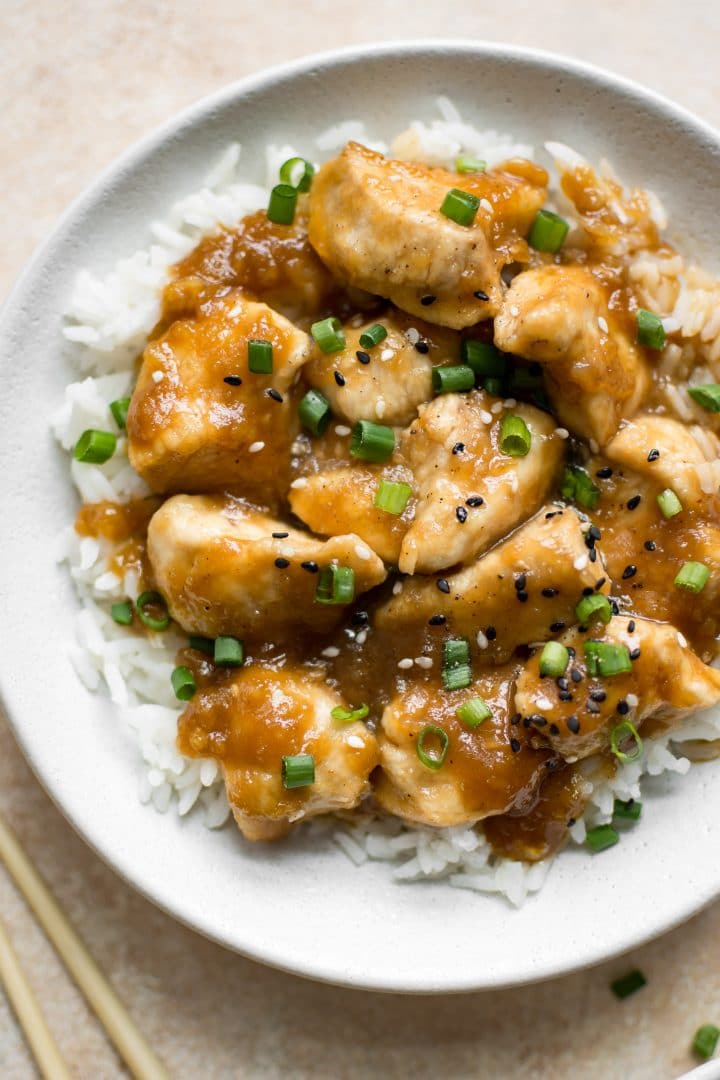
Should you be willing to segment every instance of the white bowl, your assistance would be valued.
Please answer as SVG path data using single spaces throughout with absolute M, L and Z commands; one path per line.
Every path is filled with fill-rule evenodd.
M 510 132 L 540 147 L 547 138 L 567 142 L 595 160 L 608 157 L 627 181 L 649 185 L 663 198 L 684 250 L 712 268 L 720 135 L 649 91 L 592 68 L 550 55 L 503 46 L 452 42 L 421 43 L 350 49 L 286 65 L 236 84 L 189 109 L 122 157 L 72 206 L 18 283 L 0 322 L 3 527 L 0 605 L 4 620 L 0 661 L 3 696 L 18 740 L 41 781 L 78 831 L 125 879 L 177 918 L 232 949 L 287 970 L 351 986 L 413 992 L 457 991 L 510 985 L 541 979 L 602 960 L 666 930 L 695 912 L 720 893 L 720 761 L 695 767 L 687 777 L 661 783 L 640 825 L 626 834 L 621 845 L 599 856 L 569 850 L 558 859 L 542 892 L 519 911 L 492 897 L 456 890 L 441 882 L 398 886 L 383 863 L 355 867 L 329 843 L 300 835 L 279 846 L 246 846 L 231 828 L 209 833 L 197 821 L 159 815 L 137 802 L 138 756 L 133 737 L 119 725 L 109 702 L 82 689 L 66 657 L 76 603 L 67 575 L 53 563 L 53 540 L 75 513 L 66 460 L 52 442 L 46 423 L 72 376 L 61 357 L 61 326 L 75 274 L 84 265 L 101 271 L 148 241 L 148 223 L 183 193 L 198 188 L 209 164 L 231 140 L 241 139 L 249 179 L 259 179 L 265 141 L 308 144 L 317 130 L 346 117 L 361 117 L 382 136 L 398 132 L 413 118 L 435 115 L 434 96 L 447 93 L 476 124 Z

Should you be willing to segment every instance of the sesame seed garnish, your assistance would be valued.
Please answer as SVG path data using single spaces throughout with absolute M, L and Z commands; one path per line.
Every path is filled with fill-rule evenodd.
M 341 437 L 347 436 L 351 434 L 351 428 L 345 425 L 337 424 L 334 429 L 335 434 Z
M 584 598 L 591 595 L 595 592 L 594 588 L 590 586 L 583 587 L 582 594 Z
M 482 422 L 486 425 L 490 425 L 493 420 L 493 414 L 485 410 L 481 410 L 479 415 Z
M 591 563 L 595 563 L 597 560 L 597 549 L 593 548 L 589 551 L 588 558 Z
M 394 596 L 400 595 L 403 590 L 403 585 L 402 581 L 396 581 L 393 585 L 392 592 Z
M 580 571 L 586 568 L 588 564 L 588 555 L 580 555 L 574 560 L 573 565 L 574 569 Z
M 340 652 L 339 648 L 335 646 L 329 646 L 322 650 L 321 655 L 328 658 L 334 658 L 338 656 Z
M 398 661 L 397 667 L 402 670 L 407 670 L 413 667 L 414 661 L 412 658 L 407 657 Z
M 289 536 L 289 532 L 273 532 L 272 537 L 276 539 L 284 539 Z
M 281 394 L 276 388 L 271 388 L 266 391 L 267 396 L 279 403 L 283 403 L 283 398 Z
M 485 632 L 488 641 L 492 641 L 496 640 L 497 636 L 497 632 L 495 626 L 489 625 L 491 626 L 486 627 Z
M 430 306 L 436 301 L 437 297 L 433 295 L 428 294 L 421 297 L 420 301 L 423 306 Z
M 527 581 L 527 577 L 526 573 L 521 573 L 514 581 L 514 586 L 517 591 L 522 591 L 525 589 Z
M 541 590 L 543 596 L 547 598 L 552 598 L 558 595 L 559 590 L 554 587 L 546 587 Z
M 555 429 L 554 434 L 560 438 L 560 439 L 565 440 L 569 438 L 569 430 L 563 427 L 559 427 Z
M 636 626 L 636 625 L 635 621 L 631 619 L 628 623 L 627 628 L 628 633 L 630 634 L 634 633 Z
M 586 701 L 586 710 L 590 713 L 596 715 L 600 714 L 601 710 L 599 705 L 591 700 Z
M 370 363 L 371 359 L 370 355 L 366 352 L 362 350 L 358 350 L 356 353 L 356 357 L 360 363 L 366 365 Z
M 317 563 L 311 560 L 309 561 L 305 561 L 300 564 L 302 569 L 310 573 L 316 573 L 319 571 L 319 567 Z
M 619 715 L 626 715 L 630 712 L 630 707 L 628 703 L 625 699 L 621 699 L 616 706 L 616 710 Z
M 430 347 L 427 341 L 419 340 L 413 345 L 417 352 L 424 355 L 428 353 Z
M 352 613 L 351 622 L 353 625 L 362 626 L 366 625 L 369 621 L 369 615 L 367 611 L 361 611 L 363 610 Z
M 464 506 L 458 506 L 455 511 L 456 517 L 459 523 L 466 523 L 468 514 Z
M 481 650 L 487 649 L 489 644 L 488 640 L 486 636 L 482 630 L 478 630 L 476 637 L 476 641 L 478 646 Z
M 595 702 L 601 702 L 605 701 L 607 696 L 605 691 L 601 689 L 595 689 L 590 692 L 590 698 Z
M 433 662 L 431 657 L 423 655 L 414 658 L 414 664 L 423 669 L 428 670 L 432 668 Z
M 516 590 L 516 597 L 519 602 L 523 603 L 527 602 L 528 598 L 528 594 L 526 590 Z
M 568 702 L 573 700 L 573 695 L 566 690 L 561 690 L 558 694 L 559 700 L 564 702 Z
M 334 379 L 336 383 L 339 387 L 343 387 L 346 381 L 344 376 L 339 370 L 335 370 L 333 374 L 334 375 Z
M 598 316 L 597 322 L 599 327 L 603 333 L 608 334 L 609 328 L 607 321 L 603 316 Z
M 476 299 L 483 301 L 489 301 L 489 295 L 485 291 L 481 290 L 476 290 L 473 294 Z
M 628 564 L 624 569 L 622 573 L 622 579 L 625 580 L 629 579 L 635 576 L 637 572 L 637 566 L 634 564 Z
M 277 557 L 274 562 L 275 566 L 280 569 L 286 569 L 290 564 L 289 560 L 283 557 Z
M 539 715 L 534 715 L 530 717 L 531 724 L 536 727 L 542 727 L 547 726 L 548 722 L 547 719 Z
M 240 386 L 242 383 L 242 377 L 234 375 L 230 375 L 225 377 L 223 381 L 227 384 L 233 386 Z
M 165 376 L 163 371 L 157 370 L 152 373 L 151 379 L 152 377 L 153 382 L 157 384 L 163 380 Z
M 510 719 L 510 724 L 514 726 L 520 724 L 522 717 L 520 713 L 515 713 Z
M 461 442 L 457 442 L 452 449 L 452 454 L 455 455 L 463 453 L 465 450 L 465 444 Z
M 368 634 L 368 630 L 360 630 L 356 635 L 355 641 L 359 645 L 364 645 L 367 639 Z
M 429 625 L 433 626 L 437 626 L 445 624 L 446 620 L 446 616 L 442 614 L 436 614 L 431 617 L 428 621 Z
M 265 447 L 265 443 L 262 441 L 252 442 L 248 448 L 248 453 L 257 453 L 262 451 Z
M 510 742 L 511 749 L 513 753 L 517 753 L 521 750 L 521 745 L 518 739 L 513 737 Z
M 596 477 L 603 479 L 609 479 L 613 474 L 613 469 L 609 466 L 602 466 L 596 473 Z
M 636 708 L 639 703 L 639 699 L 637 695 L 633 693 L 626 694 L 626 698 L 628 705 L 632 708 Z
M 660 449 L 654 448 L 650 450 L 647 456 L 647 461 L 651 463 L 659 459 L 660 455 Z
M 446 594 L 450 594 L 450 586 L 447 580 L 443 578 L 436 580 L 436 585 L 438 590 Z
M 549 729 L 550 734 L 555 736 L 559 735 L 559 727 L 555 724 L 551 722 Z
M 484 499 L 479 496 L 473 496 L 466 499 L 466 505 L 472 508 L 481 507 L 484 503 Z
M 637 647 L 629 652 L 630 659 L 634 661 L 635 660 L 639 659 L 641 655 L 641 651 L 640 647 Z
M 644 547 L 648 552 L 652 552 L 656 550 L 656 543 L 652 540 L 646 540 L 644 543 Z
M 573 668 L 571 672 L 571 678 L 574 683 L 579 684 L 583 679 L 582 673 L 576 668 Z
M 566 721 L 568 729 L 574 734 L 578 734 L 580 730 L 580 723 L 578 717 L 572 714 Z
M 309 482 L 307 477 L 299 477 L 291 482 L 290 487 L 295 490 L 302 489 L 307 487 Z
M 595 591 L 599 591 L 603 587 L 606 582 L 606 577 L 602 577 L 595 582 L 594 589 Z
M 356 544 L 354 550 L 357 557 L 363 560 L 367 560 L 372 557 L 372 553 L 370 549 L 363 544 Z
M 566 625 L 565 621 L 557 621 L 550 624 L 549 630 L 553 633 L 557 633 L 565 629 Z
M 600 541 L 602 536 L 601 531 L 595 524 L 591 524 L 588 530 L 588 537 L 593 539 L 595 542 Z
M 381 353 L 380 357 L 382 361 L 386 361 L 390 360 L 394 357 L 395 353 L 392 348 L 385 348 Z
M 556 680 L 557 685 L 560 690 L 567 691 L 569 685 L 567 680 L 564 676 L 560 676 Z
M 637 508 L 641 501 L 641 495 L 637 494 L 627 501 L 626 505 L 627 509 L 632 511 Z
M 498 401 L 493 404 L 490 409 L 491 414 L 495 415 L 499 415 L 503 411 L 503 407 L 504 407 L 502 402 Z

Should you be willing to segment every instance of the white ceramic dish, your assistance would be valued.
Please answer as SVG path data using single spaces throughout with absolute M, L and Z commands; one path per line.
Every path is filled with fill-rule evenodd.
M 158 815 L 136 800 L 137 761 L 134 740 L 118 723 L 108 702 L 87 692 L 78 681 L 64 652 L 76 603 L 68 579 L 51 558 L 54 537 L 75 511 L 66 462 L 52 442 L 46 421 L 72 375 L 62 360 L 60 330 L 74 276 L 82 265 L 101 270 L 148 241 L 147 223 L 182 193 L 197 188 L 210 162 L 230 140 L 240 138 L 249 178 L 262 155 L 254 150 L 268 140 L 309 146 L 312 133 L 342 118 L 362 116 L 383 135 L 399 131 L 412 118 L 434 114 L 433 98 L 446 93 L 480 126 L 496 127 L 537 145 L 550 138 L 576 146 L 591 159 L 608 157 L 628 181 L 649 185 L 664 199 L 684 250 L 717 271 L 711 236 L 714 230 L 720 135 L 650 91 L 555 56 L 493 45 L 423 42 L 344 50 L 260 74 L 199 103 L 127 153 L 70 209 L 22 277 L 0 321 L 0 422 L 4 513 L 0 602 L 4 623 L 0 668 L 4 700 L 20 744 L 42 782 L 77 830 L 125 879 L 183 922 L 235 950 L 290 971 L 357 987 L 413 992 L 455 991 L 504 986 L 545 978 L 616 955 L 685 919 L 720 893 L 720 762 L 695 767 L 687 777 L 661 783 L 640 826 L 602 857 L 570 850 L 558 860 L 542 892 L 518 912 L 500 900 L 453 889 L 442 883 L 396 885 L 382 863 L 356 868 L 336 849 L 299 836 L 280 846 L 246 846 L 231 828 L 209 833 L 196 821 Z

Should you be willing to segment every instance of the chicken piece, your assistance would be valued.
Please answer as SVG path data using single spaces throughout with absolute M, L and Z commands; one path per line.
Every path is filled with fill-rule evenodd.
M 556 414 L 568 428 L 585 439 L 592 437 L 602 446 L 614 435 L 622 418 L 632 416 L 648 393 L 649 375 L 646 362 L 620 323 L 618 315 L 608 305 L 607 291 L 588 269 L 578 266 L 547 265 L 516 275 L 494 324 L 495 343 L 501 349 L 543 364 L 547 389 Z
M 276 504 L 288 489 L 291 445 L 298 428 L 296 393 L 292 387 L 310 351 L 310 338 L 264 304 L 254 303 L 235 290 L 207 304 L 197 318 L 174 322 L 163 336 L 147 345 L 128 416 L 128 450 L 131 464 L 156 492 L 228 490 L 263 503 Z M 269 340 L 273 346 L 273 372 L 269 375 L 248 372 L 248 340 Z M 241 378 L 242 385 L 228 385 L 226 377 Z M 267 395 L 271 387 L 282 399 L 278 401 Z
M 304 369 L 304 376 L 311 385 L 321 391 L 330 401 L 334 415 L 351 423 L 364 419 L 376 420 L 391 426 L 408 424 L 417 414 L 418 406 L 432 397 L 432 369 L 434 365 L 459 362 L 459 337 L 454 332 L 429 326 L 400 312 L 392 312 L 380 317 L 379 321 L 389 332 L 380 345 L 366 352 L 360 343 L 360 336 L 379 320 L 374 319 L 359 326 L 345 325 L 346 347 L 340 352 L 325 355 L 316 345 L 310 361 Z M 419 352 L 406 334 L 414 328 L 413 339 L 423 343 Z M 358 352 L 370 358 L 370 363 L 359 362 Z M 337 372 L 343 381 L 340 386 L 336 379 Z
M 215 758 L 221 763 L 231 808 L 240 830 L 247 840 L 272 840 L 283 836 L 301 821 L 320 814 L 353 809 L 370 790 L 369 775 L 378 762 L 377 739 L 360 720 L 350 723 L 333 720 L 332 709 L 346 705 L 339 694 L 327 687 L 320 675 L 300 666 L 282 667 L 256 663 L 239 671 L 218 686 L 198 691 L 179 720 L 178 744 L 181 752 L 193 757 Z M 315 779 L 311 785 L 288 789 L 282 781 L 282 758 L 306 753 L 314 757 Z
M 323 467 L 319 472 L 306 476 L 303 486 L 291 488 L 289 496 L 292 512 L 316 533 L 326 536 L 340 535 L 353 532 L 369 545 L 386 563 L 397 565 L 404 535 L 414 516 L 415 498 L 411 496 L 402 514 L 394 514 L 375 507 L 375 499 L 381 479 L 413 485 L 413 475 L 403 464 L 373 465 L 359 462 L 351 465 L 340 464 Z
M 543 738 L 568 761 L 574 761 L 608 748 L 613 728 L 627 720 L 639 731 L 644 720 L 652 717 L 662 719 L 668 727 L 692 711 L 720 703 L 720 672 L 702 663 L 674 626 L 616 615 L 606 627 L 592 626 L 590 634 L 571 629 L 559 640 L 576 651 L 567 672 L 578 671 L 583 678 L 578 682 L 572 681 L 572 700 L 560 700 L 561 691 L 555 679 L 539 676 L 540 650 L 529 660 L 517 683 L 514 708 L 530 721 Z M 632 660 L 632 672 L 603 678 L 588 676 L 584 645 L 592 641 L 625 646 Z M 605 696 L 601 702 L 593 701 L 592 694 L 600 690 Z M 625 703 L 618 712 L 619 702 Z
M 700 427 L 688 427 L 676 420 L 654 415 L 644 415 L 624 424 L 604 450 L 610 462 L 622 465 L 654 483 L 658 493 L 665 488 L 671 488 L 679 497 L 684 507 L 691 507 L 701 510 L 712 510 L 716 516 L 720 511 L 720 440 L 717 435 Z
M 404 538 L 399 566 L 403 573 L 431 573 L 472 559 L 538 509 L 554 482 L 564 451 L 564 441 L 556 434 L 552 417 L 530 405 L 522 404 L 494 415 L 491 411 L 497 400 L 480 391 L 467 394 L 444 394 L 421 408 L 419 418 L 403 434 L 401 448 L 414 474 L 418 499 L 415 517 Z M 502 452 L 499 443 L 502 418 L 509 411 L 524 419 L 532 435 L 531 451 L 524 457 L 513 457 Z M 467 502 L 482 499 L 480 505 Z
M 517 665 L 483 672 L 468 690 L 448 692 L 437 681 L 412 684 L 397 695 L 384 710 L 379 740 L 381 772 L 375 784 L 375 799 L 383 809 L 409 821 L 435 826 L 468 825 L 490 815 L 504 813 L 513 808 L 520 812 L 529 809 L 542 778 L 556 763 L 551 753 L 531 747 L 528 730 L 511 723 L 512 701 Z M 457 716 L 457 708 L 478 695 L 492 709 L 492 717 L 471 730 Z M 449 737 L 447 755 L 441 768 L 428 767 L 418 756 L 418 740 L 426 730 L 422 751 L 435 756 L 441 748 L 437 735 L 427 731 L 428 725 L 441 729 Z
M 312 245 L 339 280 L 391 299 L 399 308 L 437 324 L 461 329 L 496 314 L 502 297 L 501 271 L 505 265 L 528 257 L 525 237 L 546 196 L 547 173 L 529 162 L 507 162 L 503 168 L 482 174 L 460 175 L 407 162 L 393 160 L 350 141 L 340 155 L 325 164 L 314 179 L 310 195 L 309 239 Z M 446 194 L 455 187 L 482 199 L 472 226 L 459 225 L 439 211 Z
M 484 662 L 497 664 L 506 661 L 518 646 L 542 640 L 560 632 L 575 622 L 575 608 L 585 588 L 606 592 L 608 588 L 601 562 L 590 563 L 580 521 L 574 511 L 547 507 L 501 544 L 466 568 L 445 578 L 433 579 L 412 578 L 405 581 L 401 592 L 377 610 L 376 628 L 400 636 L 416 625 L 423 625 L 433 618 L 444 633 L 479 641 Z
M 211 637 L 230 635 L 265 643 L 289 640 L 300 631 L 325 632 L 346 616 L 345 605 L 315 602 L 319 569 L 337 564 L 353 569 L 356 596 L 382 582 L 387 576 L 381 560 L 355 535 L 335 536 L 326 542 L 293 528 L 229 496 L 177 496 L 167 500 L 151 520 L 148 532 L 148 553 L 157 583 L 173 617 L 187 632 Z
M 542 784 L 535 804 L 528 812 L 520 814 L 512 812 L 490 818 L 484 823 L 484 832 L 496 855 L 514 860 L 534 862 L 547 858 L 559 850 L 567 840 L 569 835 L 568 829 L 583 813 L 593 787 L 581 774 L 578 767 L 563 766 L 550 772 Z

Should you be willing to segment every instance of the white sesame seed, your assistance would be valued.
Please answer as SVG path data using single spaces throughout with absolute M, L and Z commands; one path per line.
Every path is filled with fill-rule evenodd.
M 584 570 L 587 566 L 589 560 L 586 554 L 579 555 L 574 561 L 573 565 L 576 570 L 580 571 Z
M 503 401 L 503 406 L 508 409 L 514 408 L 517 404 L 516 399 L 512 398 L 508 398 Z
M 569 438 L 569 432 L 566 428 L 560 427 L 555 429 L 554 434 L 560 438 L 564 440 Z
M 375 405 L 375 413 L 378 418 L 382 418 L 385 414 L 386 406 L 384 397 L 381 396 L 377 398 Z
M 362 749 L 364 746 L 364 741 L 360 736 L 351 734 L 352 735 L 347 736 L 345 741 L 348 746 L 355 748 Z
M 343 437 L 347 436 L 351 434 L 351 428 L 345 425 L 339 424 L 335 426 L 335 432 L 337 436 Z
M 300 489 L 304 488 L 308 486 L 308 479 L 305 477 L 299 477 L 293 481 L 289 486 L 293 489 Z
M 688 645 L 687 639 L 685 637 L 682 633 L 678 631 L 677 634 L 677 639 L 678 643 L 682 648 L 686 648 Z
M 486 198 L 480 199 L 480 206 L 488 213 L 493 213 L 493 206 L 491 202 Z
M 257 453 L 262 451 L 265 447 L 265 442 L 261 441 L 256 441 L 251 444 L 248 448 L 249 453 Z
M 334 658 L 338 656 L 340 652 L 339 648 L 334 646 L 329 646 L 323 650 L 321 655 L 327 658 Z
M 488 639 L 484 632 L 480 629 L 477 633 L 476 640 L 478 647 L 482 650 L 487 649 L 489 644 Z
M 413 665 L 415 661 L 411 658 L 407 657 L 400 660 L 397 665 L 399 669 L 404 670 L 409 670 Z
M 433 662 L 431 657 L 427 656 L 417 656 L 414 661 L 417 666 L 423 669 L 428 670 L 432 667 Z
M 608 334 L 609 328 L 607 321 L 603 316 L 599 316 L 597 320 L 599 327 L 603 333 Z
M 396 596 L 403 592 L 403 581 L 396 581 L 393 586 L 392 593 Z
M 537 699 L 535 703 L 538 709 L 542 711 L 548 711 L 552 710 L 553 706 L 552 702 L 545 696 L 542 696 Z
M 510 307 L 510 315 L 515 318 L 519 316 L 519 308 L 515 305 L 514 305 Z
M 163 371 L 157 370 L 152 373 L 152 378 L 153 382 L 157 384 L 163 380 L 165 376 Z
M 382 361 L 387 361 L 392 359 L 395 355 L 394 350 L 390 348 L 387 348 L 381 351 L 381 357 L 380 357 Z
M 367 639 L 368 631 L 363 629 L 356 634 L 356 643 L 360 645 L 364 645 Z
M 372 553 L 369 548 L 362 544 L 355 544 L 355 552 L 358 558 L 362 560 L 366 560 L 371 559 Z
M 635 708 L 639 703 L 639 699 L 637 695 L 633 693 L 627 694 L 625 699 L 631 708 Z
M 410 343 L 414 345 L 419 341 L 421 336 L 417 328 L 413 327 L 409 327 L 405 332 L 405 336 Z
M 597 454 L 599 451 L 599 445 L 594 438 L 589 438 L 589 445 L 592 453 Z
M 503 411 L 503 402 L 495 402 L 490 409 L 491 413 L 497 416 L 501 412 Z
M 480 418 L 483 423 L 487 425 L 491 424 L 493 420 L 492 414 L 485 410 L 480 411 Z

